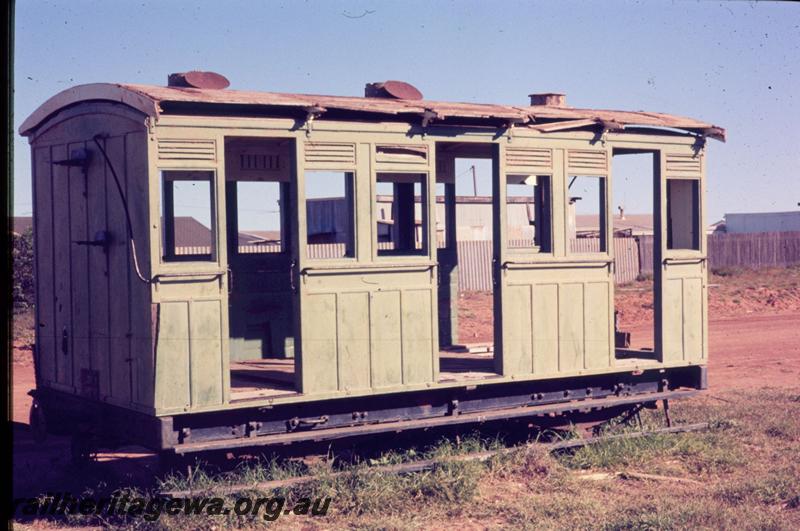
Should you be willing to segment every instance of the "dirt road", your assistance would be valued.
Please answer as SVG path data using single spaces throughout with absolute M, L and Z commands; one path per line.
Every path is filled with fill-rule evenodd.
M 784 313 L 772 315 L 752 315 L 711 321 L 709 327 L 709 385 L 712 392 L 744 388 L 777 387 L 800 387 L 800 313 Z M 652 344 L 652 331 L 642 326 L 629 327 L 635 343 Z

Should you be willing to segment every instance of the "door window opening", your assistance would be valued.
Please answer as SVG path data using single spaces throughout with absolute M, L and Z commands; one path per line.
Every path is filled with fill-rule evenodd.
M 551 177 L 547 175 L 508 175 L 507 180 L 507 205 L 506 210 L 508 247 L 512 250 L 526 250 L 539 253 L 552 253 L 551 206 Z
M 355 229 L 354 174 L 350 172 L 311 171 L 305 173 L 306 220 L 307 224 L 306 236 L 308 245 L 307 256 L 312 259 L 324 259 L 351 258 L 355 256 Z
M 676 179 L 668 178 L 666 182 L 667 188 L 667 220 L 666 224 L 667 232 L 667 249 L 674 250 L 700 250 L 699 195 L 699 181 L 695 179 Z
M 288 183 L 282 183 L 274 181 L 236 181 L 236 202 L 235 207 L 237 228 L 235 237 L 236 241 L 235 252 L 241 254 L 286 253 L 288 249 L 286 238 L 286 224 L 284 218 L 285 198 L 288 193 Z
M 422 255 L 427 254 L 427 180 L 424 174 L 398 174 L 378 173 L 376 187 L 375 206 L 377 215 L 376 228 L 379 256 Z
M 568 225 L 569 249 L 572 254 L 587 253 L 604 253 L 608 250 L 606 239 L 607 230 L 606 209 L 606 190 L 605 177 L 599 176 L 581 176 L 573 175 L 568 178 Z

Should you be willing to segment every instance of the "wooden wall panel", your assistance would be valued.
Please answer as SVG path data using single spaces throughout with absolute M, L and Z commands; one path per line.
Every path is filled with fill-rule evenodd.
M 132 257 L 128 271 L 130 291 L 130 304 L 131 356 L 133 360 L 131 371 L 132 401 L 145 406 L 153 406 L 154 358 L 152 334 L 150 286 L 139 278 L 135 271 Z M 117 168 L 124 167 L 126 178 L 125 188 L 136 247 L 139 266 L 144 277 L 150 279 L 150 266 L 148 257 L 149 243 L 149 212 L 147 199 L 149 194 L 147 135 L 143 132 L 125 134 L 125 151 L 127 156 L 124 164 L 113 159 Z
M 107 187 L 106 194 L 108 229 L 111 236 L 111 244 L 108 248 L 109 292 L 109 324 L 110 346 L 107 362 L 110 375 L 110 393 L 116 403 L 129 404 L 132 398 L 131 379 L 131 355 L 129 334 L 130 330 L 129 314 L 130 310 L 130 266 L 129 245 L 127 239 L 127 225 L 124 210 L 124 205 L 120 197 L 109 168 L 106 168 Z M 105 140 L 105 149 L 112 162 L 125 161 L 125 146 L 124 137 L 118 136 Z M 127 178 L 124 164 L 118 163 L 116 167 L 121 186 L 126 190 Z
M 502 371 L 504 375 L 530 374 L 533 369 L 533 360 L 531 296 L 531 285 L 513 285 L 506 288 L 503 298 L 503 312 L 505 323 L 505 337 L 503 343 L 503 364 Z
M 383 291 L 381 292 L 372 292 L 370 296 L 370 339 L 372 384 L 373 388 L 385 387 L 398 385 L 402 384 L 402 369 L 400 291 Z
M 673 279 L 664 279 L 665 287 L 663 295 L 663 304 L 665 309 L 662 319 L 662 338 L 663 342 L 662 347 L 662 362 L 668 362 L 681 361 L 683 358 L 683 342 L 682 337 L 683 317 L 682 312 L 683 300 L 683 281 L 679 278 Z
M 336 390 L 338 386 L 337 361 L 337 303 L 335 294 L 315 294 L 307 297 L 302 308 L 303 345 L 302 352 L 302 393 L 310 393 L 332 391 Z
M 57 380 L 56 372 L 58 349 L 54 302 L 54 257 L 53 224 L 53 206 L 51 152 L 50 147 L 34 149 L 33 153 L 34 206 L 37 215 L 34 226 L 36 277 L 37 296 L 36 301 L 36 333 L 37 337 L 36 348 L 39 375 L 43 382 L 53 382 Z
M 98 131 L 112 136 L 102 142 L 115 165 L 124 188 L 127 183 L 128 165 L 132 163 L 142 171 L 142 187 L 135 191 L 126 189 L 129 203 L 147 209 L 147 150 L 143 149 L 136 153 L 127 152 L 124 138 L 127 133 L 137 130 L 141 146 L 146 146 L 145 125 L 141 114 L 110 103 L 89 103 L 63 110 L 48 120 L 33 138 L 34 166 L 34 193 L 37 234 L 37 290 L 40 336 L 37 340 L 38 347 L 45 355 L 39 364 L 42 382 L 52 383 L 56 388 L 106 400 L 124 406 L 131 405 L 131 323 L 127 236 L 123 207 L 103 157 L 92 138 Z M 72 151 L 85 148 L 90 154 L 87 168 L 53 163 L 71 158 Z M 100 231 L 107 231 L 112 243 L 108 247 L 80 245 L 78 241 L 92 241 Z M 149 316 L 149 289 L 146 285 L 141 303 Z M 142 325 L 149 335 L 150 322 L 142 320 Z M 152 392 L 148 402 L 152 405 Z
M 156 350 L 156 370 L 157 380 L 156 385 L 155 406 L 160 409 L 171 409 L 188 407 L 191 402 L 190 389 L 190 347 L 189 302 L 161 302 L 160 307 L 160 319 Z
M 302 307 L 304 328 L 302 356 L 303 393 L 316 393 L 339 390 L 343 391 L 420 384 L 434 381 L 438 366 L 438 352 L 434 348 L 433 296 L 429 288 L 383 291 L 343 291 L 339 293 L 314 293 L 305 295 Z
M 532 308 L 531 312 L 532 322 L 533 348 L 533 374 L 553 374 L 559 371 L 559 346 L 558 303 L 558 284 L 541 284 L 532 286 Z
M 68 222 L 70 234 L 67 242 L 71 245 L 69 254 L 70 260 L 66 265 L 70 275 L 72 327 L 73 371 L 74 384 L 80 394 L 94 396 L 95 390 L 91 381 L 90 376 L 84 374 L 92 368 L 90 348 L 90 281 L 88 276 L 89 268 L 89 246 L 76 243 L 89 240 L 88 230 L 87 176 L 81 167 L 70 167 L 68 171 L 69 177 L 68 181 L 69 195 L 62 200 L 69 201 L 69 218 Z M 85 142 L 68 144 L 66 153 L 70 154 L 75 150 L 85 148 Z
M 403 383 L 407 385 L 425 383 L 433 380 L 436 357 L 433 348 L 432 326 L 433 322 L 432 311 L 432 296 L 430 290 L 408 290 L 401 293 L 402 310 L 402 359 Z
M 205 406 L 221 404 L 223 395 L 223 377 L 221 323 L 221 309 L 219 300 L 195 301 L 190 303 L 189 324 L 191 364 L 191 406 Z
M 610 366 L 612 362 L 609 321 L 609 303 L 611 284 L 603 282 L 594 282 L 585 284 L 585 368 L 590 369 L 605 368 Z
M 559 372 L 567 372 L 580 370 L 584 368 L 584 299 L 583 294 L 584 286 L 580 283 L 566 283 L 559 286 L 558 316 L 559 328 Z
M 703 356 L 703 319 L 702 310 L 703 300 L 702 296 L 703 292 L 702 284 L 703 282 L 701 278 L 687 278 L 683 280 L 683 325 L 684 343 L 684 360 L 697 362 L 701 360 Z
M 53 196 L 54 278 L 55 329 L 56 343 L 56 380 L 60 385 L 73 386 L 73 336 L 71 306 L 71 276 L 68 264 L 70 264 L 71 238 L 70 232 L 69 171 L 67 167 L 62 165 L 53 165 Z M 67 145 L 57 145 L 52 148 L 53 161 L 64 160 L 68 157 Z
M 89 308 L 91 329 L 90 340 L 91 366 L 98 374 L 98 391 L 101 398 L 110 397 L 110 375 L 108 359 L 111 354 L 110 329 L 110 302 L 109 286 L 110 280 L 108 267 L 109 254 L 101 247 L 91 247 L 87 250 L 89 254 L 88 273 L 90 288 L 90 303 Z M 87 233 L 90 240 L 99 232 L 108 230 L 106 200 L 108 180 L 104 159 L 98 155 L 90 159 L 87 180 L 88 228 Z
M 370 385 L 371 370 L 370 363 L 370 329 L 369 325 L 370 309 L 369 292 L 343 293 L 338 295 L 338 359 L 339 366 L 338 370 L 339 378 L 338 387 L 342 390 L 368 389 Z

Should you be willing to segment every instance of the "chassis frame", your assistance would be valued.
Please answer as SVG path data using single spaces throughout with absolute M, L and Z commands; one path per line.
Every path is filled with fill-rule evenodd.
M 43 432 L 73 436 L 73 459 L 85 458 L 98 448 L 113 448 L 129 444 L 138 444 L 166 456 L 185 456 L 204 452 L 287 445 L 306 442 L 329 441 L 367 435 L 526 418 L 539 427 L 563 426 L 573 422 L 602 422 L 638 407 L 653 407 L 656 402 L 690 396 L 707 388 L 707 369 L 704 365 L 621 372 L 610 374 L 406 392 L 368 397 L 319 400 L 300 403 L 158 417 L 44 388 L 29 392 L 35 398 L 31 414 L 38 417 L 38 429 Z

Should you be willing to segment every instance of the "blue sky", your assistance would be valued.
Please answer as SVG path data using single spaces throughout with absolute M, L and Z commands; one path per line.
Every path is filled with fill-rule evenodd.
M 699 118 L 727 128 L 729 141 L 709 143 L 708 186 L 709 222 L 728 212 L 797 210 L 800 199 L 800 6 L 792 3 L 742 2 L 584 2 L 356 1 L 256 2 L 234 1 L 21 1 L 17 1 L 15 115 L 16 127 L 39 105 L 56 92 L 77 84 L 102 81 L 166 84 L 167 73 L 193 69 L 216 70 L 231 79 L 231 88 L 361 96 L 364 82 L 398 78 L 413 83 L 430 99 L 525 105 L 531 92 L 565 91 L 568 104 L 580 107 L 660 111 Z M 30 158 L 25 138 L 15 142 L 15 214 L 30 214 Z M 644 191 L 632 190 L 624 199 L 627 212 L 643 211 Z M 634 175 L 635 163 L 618 169 Z

